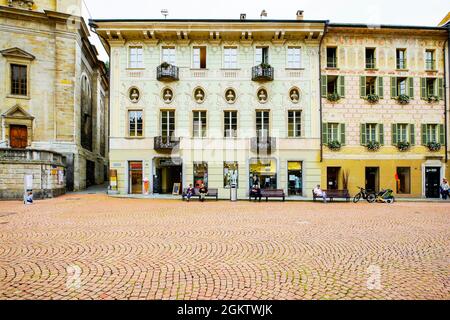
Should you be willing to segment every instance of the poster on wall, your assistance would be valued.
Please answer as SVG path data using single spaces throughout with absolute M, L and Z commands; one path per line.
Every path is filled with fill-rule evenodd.
M 113 169 L 111 170 L 110 171 L 110 186 L 112 190 L 117 190 L 118 185 L 117 182 L 117 170 Z
M 175 195 L 179 195 L 180 191 L 180 188 L 181 184 L 179 183 L 174 183 L 173 188 L 172 194 Z
M 58 169 L 57 180 L 58 185 L 63 185 L 64 183 L 64 172 L 61 168 L 59 171 Z

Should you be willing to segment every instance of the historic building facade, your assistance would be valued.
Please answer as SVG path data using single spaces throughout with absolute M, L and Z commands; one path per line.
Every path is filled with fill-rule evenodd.
M 0 112 L 1 116 L 0 137 L 0 197 L 11 198 L 20 196 L 23 192 L 23 175 L 33 173 L 33 189 L 42 197 L 63 193 L 66 189 L 75 190 L 84 189 L 87 185 L 102 183 L 106 174 L 108 159 L 108 77 L 105 65 L 97 59 L 97 51 L 89 42 L 89 31 L 84 21 L 80 17 L 81 0 L 26 1 L 0 0 Z
M 398 197 L 439 197 L 439 183 L 446 174 L 447 153 L 446 132 L 446 91 L 444 87 L 447 31 L 443 28 L 381 26 L 376 27 L 330 24 L 321 47 L 322 134 L 323 150 L 322 185 L 332 189 L 348 188 L 353 195 L 361 186 L 374 191 L 390 187 Z
M 252 184 L 259 183 L 262 188 L 284 189 L 287 195 L 298 196 L 307 195 L 316 183 L 320 183 L 320 122 L 319 115 L 320 93 L 319 45 L 325 26 L 325 21 L 305 21 L 300 11 L 295 21 L 228 20 L 96 20 L 91 22 L 111 56 L 111 110 L 110 165 L 114 179 L 113 187 L 123 194 L 140 194 L 144 193 L 171 194 L 174 188 L 205 184 L 210 188 L 218 188 L 220 198 L 229 197 L 231 184 L 237 184 L 239 198 L 245 198 Z

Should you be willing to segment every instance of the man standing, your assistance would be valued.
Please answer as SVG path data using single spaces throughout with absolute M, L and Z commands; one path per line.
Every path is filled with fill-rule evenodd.
M 317 185 L 315 189 L 313 190 L 314 194 L 318 197 L 322 197 L 323 198 L 323 202 L 325 203 L 327 202 L 326 197 L 326 193 L 321 190 L 320 185 Z

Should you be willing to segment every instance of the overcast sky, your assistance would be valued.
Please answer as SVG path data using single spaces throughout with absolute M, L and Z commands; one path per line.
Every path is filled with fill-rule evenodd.
M 164 18 L 161 14 L 161 9 L 168 9 L 169 13 L 168 18 L 177 19 L 187 19 L 191 18 L 202 19 L 238 19 L 241 13 L 246 13 L 248 19 L 260 19 L 260 13 L 263 9 L 267 11 L 269 19 L 295 19 L 296 10 L 304 10 L 305 19 L 329 20 L 335 22 L 413 25 L 436 26 L 450 10 L 450 0 L 333 0 L 210 0 L 166 0 L 162 1 L 148 0 L 84 0 L 86 7 L 83 11 L 84 18 L 102 19 L 106 18 L 127 19 Z M 107 58 L 98 41 L 92 39 L 97 46 L 103 60 Z

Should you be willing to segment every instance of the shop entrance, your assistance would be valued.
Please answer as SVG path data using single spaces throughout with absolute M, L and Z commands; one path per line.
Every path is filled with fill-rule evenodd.
M 200 188 L 203 183 L 207 188 L 208 186 L 208 163 L 204 162 L 194 162 L 193 174 L 194 180 L 194 187 L 196 188 Z
M 163 158 L 158 158 L 154 160 L 155 172 L 153 179 L 153 193 L 162 194 L 172 194 L 174 184 L 180 184 L 179 190 L 182 190 L 182 166 L 181 159 Z
M 277 189 L 277 163 L 275 159 L 251 159 L 249 167 L 249 189 L 251 189 L 253 185 L 258 185 L 262 189 Z
M 330 190 L 337 190 L 338 188 L 338 179 L 339 177 L 340 167 L 327 167 L 327 189 Z
M 439 167 L 426 167 L 425 170 L 425 196 L 428 198 L 440 198 L 440 193 L 439 189 L 441 177 L 440 176 L 440 172 L 441 168 Z
M 291 196 L 302 196 L 303 192 L 302 191 L 302 162 L 300 161 L 289 161 L 288 164 L 288 195 Z
M 365 189 L 368 191 L 379 192 L 379 168 L 377 167 L 366 167 L 365 172 L 365 179 L 366 181 L 365 185 Z
M 142 194 L 143 190 L 143 178 L 142 161 L 130 161 L 129 164 L 129 193 L 132 194 Z

